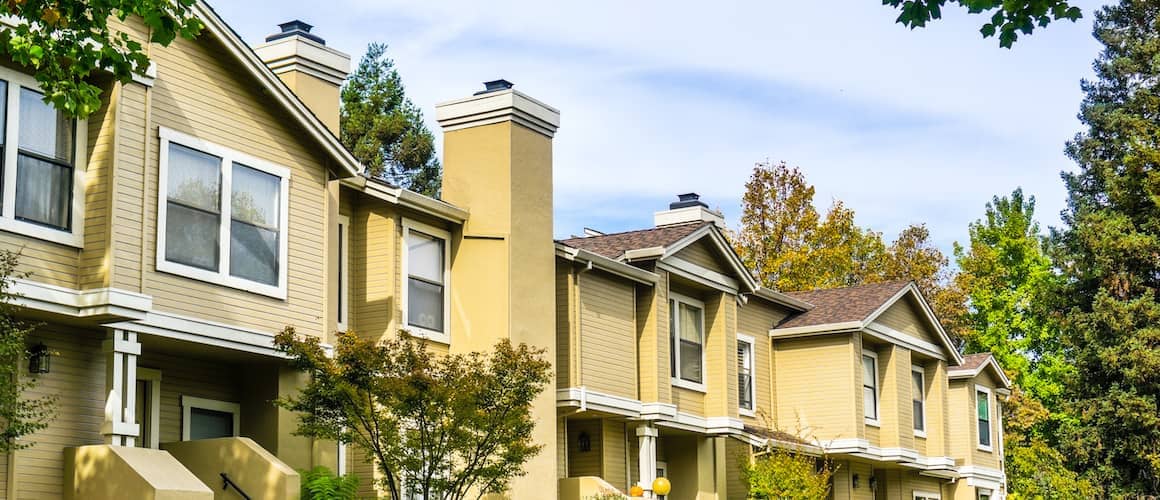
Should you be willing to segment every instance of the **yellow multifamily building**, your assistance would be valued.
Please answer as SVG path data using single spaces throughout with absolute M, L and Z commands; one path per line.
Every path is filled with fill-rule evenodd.
M 20 252 L 20 277 L 12 285 L 19 316 L 38 323 L 29 347 L 52 357 L 27 361 L 39 380 L 35 393 L 59 395 L 56 418 L 23 449 L 0 458 L 0 498 L 16 499 L 298 498 L 299 470 L 320 465 L 362 477 L 362 494 L 373 497 L 375 470 L 356 449 L 294 435 L 297 416 L 270 403 L 301 388 L 303 379 L 272 346 L 273 335 L 289 325 L 330 345 L 337 330 L 380 339 L 406 328 L 443 353 L 485 350 L 502 337 L 544 348 L 555 365 L 556 381 L 535 403 L 536 441 L 544 446 L 509 492 L 510 498 L 585 498 L 606 489 L 650 488 L 658 475 L 671 480 L 669 499 L 745 498 L 739 465 L 772 444 L 835 460 L 833 498 L 980 499 L 1004 497 L 1000 400 L 1010 385 L 991 356 L 960 356 L 912 283 L 896 283 L 805 293 L 781 293 L 759 287 L 725 240 L 722 217 L 690 194 L 656 216 L 656 228 L 553 241 L 552 144 L 560 112 L 496 80 L 480 93 L 436 106 L 444 144 L 442 201 L 371 179 L 337 139 L 339 88 L 351 68 L 349 56 L 330 47 L 303 22 L 290 22 L 260 45 L 250 47 L 204 2 L 192 7 L 207 27 L 198 39 L 148 48 L 154 66 L 126 84 L 98 74 L 104 105 L 86 120 L 70 120 L 45 104 L 30 71 L 6 60 L 0 67 L 0 116 L 3 120 L 0 248 Z M 132 18 L 113 25 L 138 40 L 150 38 L 143 25 Z

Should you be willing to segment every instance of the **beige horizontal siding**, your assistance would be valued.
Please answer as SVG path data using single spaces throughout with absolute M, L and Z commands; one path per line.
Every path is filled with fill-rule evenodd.
M 101 354 L 101 342 L 104 337 L 103 332 L 82 330 L 57 324 L 46 324 L 37 330 L 32 341 L 43 341 L 54 353 L 51 373 L 42 375 L 36 388 L 26 395 L 31 398 L 49 394 L 60 396 L 56 408 L 56 417 L 47 428 L 29 437 L 26 441 L 34 443 L 31 448 L 16 452 L 15 475 L 17 480 L 18 498 L 60 498 L 62 494 L 63 448 L 102 443 L 100 428 L 104 419 L 105 392 L 105 373 L 104 358 Z
M 829 335 L 802 339 L 775 341 L 773 345 L 776 391 L 778 398 L 776 410 L 778 427 L 788 432 L 799 431 L 822 440 L 858 437 L 856 423 L 861 427 L 861 417 L 854 404 L 861 399 L 861 388 L 855 384 L 855 370 L 860 369 L 853 364 L 851 335 Z
M 721 274 L 730 275 L 732 273 L 722 257 L 720 256 L 720 252 L 712 242 L 706 237 L 689 245 L 675 254 L 676 257 Z
M 86 162 L 84 224 L 84 247 L 79 256 L 79 287 L 84 288 L 98 288 L 109 286 L 111 257 L 108 251 L 112 221 L 110 210 L 112 202 L 112 188 L 117 110 L 121 84 L 112 84 L 102 88 L 105 97 L 101 108 L 88 118 L 88 158 Z
M 113 285 L 153 295 L 155 309 L 271 332 L 292 324 L 303 334 L 322 335 L 326 287 L 325 240 L 328 230 L 325 214 L 325 171 L 317 148 L 257 84 L 243 73 L 227 50 L 209 35 L 191 41 L 178 39 L 169 48 L 155 48 L 152 56 L 159 70 L 154 88 L 126 84 L 122 95 L 117 136 L 117 170 L 114 175 L 113 240 Z M 287 262 L 288 298 L 284 301 L 155 270 L 157 223 L 159 140 L 157 127 L 165 127 L 290 168 L 289 257 Z
M 572 263 L 558 258 L 556 267 L 555 286 L 556 308 L 556 344 L 557 348 L 556 371 L 556 384 L 558 388 L 573 387 L 572 373 L 574 366 L 573 354 L 575 350 L 573 346 L 574 340 L 572 298 L 574 294 L 574 286 L 572 282 Z
M 628 487 L 627 454 L 627 444 L 624 422 L 607 419 L 602 421 L 603 430 L 602 443 L 603 467 L 602 478 L 609 483 L 623 492 L 627 492 Z
M 632 284 L 597 270 L 581 273 L 577 280 L 579 288 L 580 325 L 579 340 L 581 352 L 580 369 L 580 384 L 594 391 L 635 399 L 638 395 L 636 384 L 636 338 L 634 312 L 634 288 Z
M 933 344 L 942 345 L 937 333 L 928 323 L 915 298 L 907 296 L 897 302 L 881 314 L 875 321 L 906 334 Z
M 772 368 L 772 354 L 769 330 L 786 316 L 787 312 L 781 307 L 751 298 L 748 303 L 738 308 L 738 333 L 748 335 L 754 338 L 754 379 L 756 398 L 756 411 L 754 417 L 742 416 L 741 419 L 748 425 L 766 426 L 775 425 L 773 407 L 775 399 Z
M 356 198 L 351 217 L 350 279 L 351 327 L 361 335 L 371 338 L 382 338 L 388 335 L 393 336 L 400 327 L 401 310 L 399 280 L 399 265 L 400 227 L 397 212 L 384 204 L 365 199 Z
M 677 405 L 677 411 L 697 416 L 706 416 L 705 399 L 705 394 L 700 392 L 686 389 L 679 387 L 672 387 L 673 402 Z
M 569 419 L 567 426 L 569 447 L 568 452 L 568 477 L 597 476 L 602 475 L 602 428 L 600 419 Z M 590 451 L 583 452 L 576 446 L 582 433 L 586 433 L 590 440 L 591 446 Z

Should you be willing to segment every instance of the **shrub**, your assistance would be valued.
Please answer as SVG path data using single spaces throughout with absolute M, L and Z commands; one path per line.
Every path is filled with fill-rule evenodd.
M 357 476 L 349 474 L 341 476 L 337 476 L 329 469 L 323 466 L 319 466 L 309 471 L 304 470 L 300 471 L 301 477 L 301 500 L 356 500 L 359 480 Z

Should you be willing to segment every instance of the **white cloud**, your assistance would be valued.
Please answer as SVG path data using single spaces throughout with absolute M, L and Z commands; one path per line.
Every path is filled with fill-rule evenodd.
M 1058 23 L 1019 41 L 1013 51 L 998 48 L 995 39 L 981 40 L 977 30 L 985 18 L 954 12 L 925 30 L 909 31 L 892 22 L 897 13 L 874 2 L 588 2 L 335 0 L 326 4 L 295 2 L 223 2 L 215 8 L 249 40 L 256 41 L 280 22 L 297 17 L 312 23 L 330 45 L 359 55 L 369 41 L 386 41 L 412 97 L 432 119 L 434 103 L 469 94 L 484 80 L 503 77 L 515 82 L 518 88 L 562 110 L 562 126 L 556 140 L 557 234 L 577 233 L 586 214 L 590 224 L 610 231 L 651 224 L 651 213 L 675 193 L 694 190 L 735 217 L 743 184 L 753 163 L 767 157 L 801 166 L 816 186 L 820 206 L 838 197 L 858 212 L 860 223 L 891 234 L 910 222 L 928 221 L 937 240 L 949 251 L 949 241 L 966 238 L 966 223 L 980 216 L 984 202 L 1019 185 L 1040 198 L 1040 215 L 1046 224 L 1056 224 L 1065 199 L 1058 172 L 1072 165 L 1062 153 L 1063 143 L 1078 130 L 1079 78 L 1087 76 L 1099 46 L 1089 37 L 1092 2 L 1082 4 L 1088 19 L 1076 24 Z

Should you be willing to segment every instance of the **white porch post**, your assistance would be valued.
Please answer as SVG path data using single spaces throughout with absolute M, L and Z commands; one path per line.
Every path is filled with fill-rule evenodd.
M 137 359 L 141 351 L 141 346 L 137 339 L 137 333 L 120 330 L 111 330 L 109 339 L 104 341 L 103 348 L 106 359 L 106 388 L 108 392 L 105 409 L 105 420 L 100 432 L 105 436 L 105 442 L 115 446 L 134 446 L 141 427 L 135 422 L 137 363 Z
M 640 480 L 639 484 L 645 491 L 645 498 L 656 498 L 652 491 L 652 485 L 656 477 L 656 442 L 658 435 L 658 430 L 653 426 L 643 425 L 636 428 L 636 433 L 639 440 L 639 476 Z

